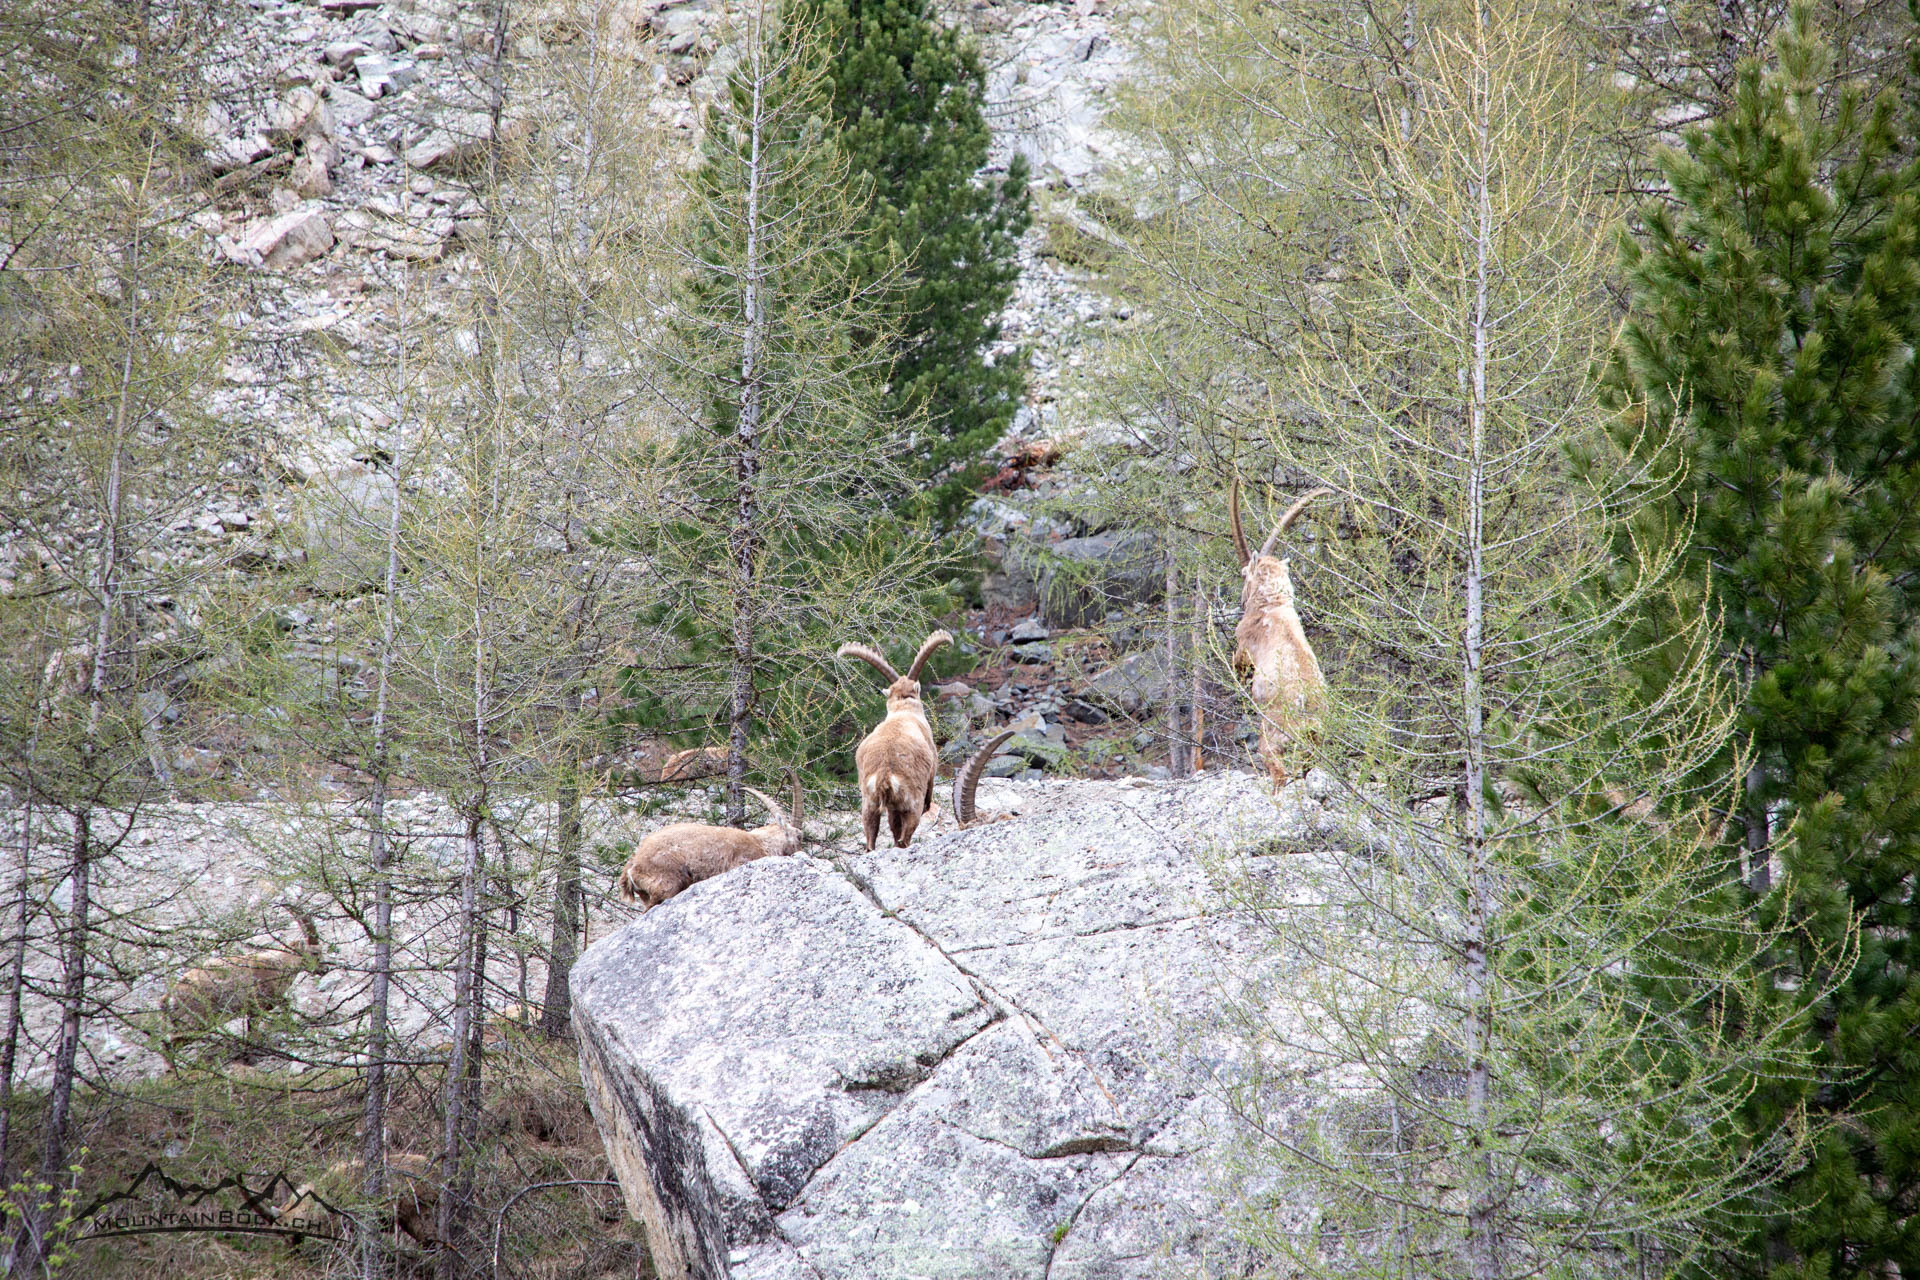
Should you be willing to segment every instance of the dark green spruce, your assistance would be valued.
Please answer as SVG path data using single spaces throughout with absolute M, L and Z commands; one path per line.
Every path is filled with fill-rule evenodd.
M 976 456 L 1007 429 L 1025 385 L 1025 359 L 1014 357 L 989 362 L 987 350 L 1000 339 L 999 314 L 1010 299 L 1018 271 L 1016 244 L 1030 222 L 1026 163 L 1016 155 L 1002 176 L 985 175 L 991 135 L 982 108 L 986 80 L 980 56 L 970 41 L 937 20 L 931 0 L 802 0 L 794 26 L 811 28 L 831 52 L 826 69 L 834 117 L 853 173 L 873 182 L 866 242 L 853 261 L 854 279 L 867 284 L 904 265 L 903 287 L 891 302 L 893 364 L 884 410 L 898 422 L 925 418 L 907 468 L 938 481 L 929 496 L 934 515 L 947 522 L 964 506 L 982 470 Z
M 1625 250 L 1633 301 L 1608 378 L 1619 409 L 1615 440 L 1630 449 L 1669 448 L 1684 470 L 1676 492 L 1651 517 L 1690 537 L 1680 585 L 1719 613 L 1724 659 L 1745 690 L 1739 743 L 1750 757 L 1743 795 L 1727 825 L 1728 854 L 1761 912 L 1789 911 L 1799 949 L 1778 959 L 1781 988 L 1835 986 L 1812 1010 L 1822 1078 L 1812 1084 L 1776 1082 L 1756 1096 L 1748 1113 L 1755 1133 L 1792 1123 L 1799 1107 L 1831 1121 L 1805 1164 L 1757 1199 L 1747 1256 L 1716 1259 L 1711 1271 L 1787 1280 L 1917 1274 L 1920 1255 L 1920 987 L 1920 752 L 1912 738 L 1920 691 L 1920 372 L 1920 189 L 1913 93 L 1816 95 L 1825 58 L 1800 5 L 1778 44 L 1778 69 L 1742 66 L 1733 108 L 1663 158 L 1673 200 L 1644 211 L 1644 235 Z M 1646 619 L 1644 680 L 1651 694 L 1661 687 L 1661 619 Z M 1837 979 L 1833 956 L 1858 917 L 1859 959 Z

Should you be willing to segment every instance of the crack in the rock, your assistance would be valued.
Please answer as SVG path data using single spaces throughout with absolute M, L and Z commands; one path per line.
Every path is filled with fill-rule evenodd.
M 990 1016 L 982 1025 L 949 1045 L 930 1061 L 915 1056 L 912 1068 L 903 1068 L 901 1074 L 873 1080 L 859 1080 L 841 1077 L 835 1082 L 843 1091 L 896 1094 L 904 1098 L 933 1076 L 939 1068 L 961 1048 L 985 1032 L 1006 1020 L 1005 1011 L 997 1008 L 976 989 L 975 995 Z
M 1088 1193 L 1061 1227 L 1056 1229 L 1050 1240 L 1043 1272 L 1043 1280 L 1050 1280 L 1052 1267 L 1060 1247 L 1070 1235 L 1079 1218 L 1093 1199 L 1125 1178 L 1147 1156 L 1142 1152 L 1135 1155 L 1115 1176 Z
M 1081 1066 L 1106 1098 L 1116 1117 L 1124 1120 L 1118 1100 L 1094 1068 L 1070 1048 L 1043 1020 L 1000 993 L 982 977 L 969 969 L 927 932 L 899 911 L 886 906 L 869 883 L 855 871 L 835 861 L 834 867 L 886 917 L 896 920 L 912 931 L 970 981 L 984 1000 L 1019 1015 L 1023 1020 L 1053 1042 L 1062 1052 Z M 1039 1047 L 1051 1058 L 1053 1054 L 1042 1040 Z
M 808 1173 L 807 1177 L 794 1191 L 787 1204 L 788 1210 L 800 1203 L 819 1174 L 845 1151 L 857 1143 L 910 1100 L 913 1093 L 930 1081 L 939 1068 L 961 1048 L 1005 1020 L 1004 1011 L 990 1008 L 991 1018 L 979 1028 L 958 1040 L 941 1055 L 912 1087 L 899 1093 L 897 1101 L 867 1124 L 851 1134 Z
M 1138 1143 L 1116 1135 L 1095 1135 L 1084 1138 L 1070 1139 L 1035 1154 L 1011 1142 L 980 1133 L 952 1121 L 936 1117 L 936 1122 L 981 1142 L 1007 1149 L 1027 1160 L 1053 1160 L 1095 1154 L 1110 1154 L 1123 1151 L 1148 1154 L 1148 1150 Z
M 780 1226 L 776 1218 L 774 1225 L 775 1238 L 787 1248 L 792 1257 L 812 1275 L 820 1280 L 827 1280 L 825 1274 L 809 1261 Z
M 784 1231 L 778 1220 L 778 1215 L 760 1192 L 744 1157 L 731 1137 L 717 1123 L 708 1109 L 702 1106 L 702 1113 L 727 1147 L 748 1186 L 753 1189 L 754 1196 L 767 1212 L 767 1223 L 773 1237 L 786 1247 L 798 1262 L 820 1280 L 826 1280 L 823 1274 L 804 1257 Z M 730 1243 L 727 1249 L 731 1255 L 732 1248 Z
M 1216 918 L 1217 913 L 1203 912 L 1191 915 L 1129 924 L 1119 924 L 1091 930 L 1049 935 L 1041 935 L 1013 940 L 991 942 L 954 948 L 951 954 L 962 954 L 1009 947 L 1030 945 L 1034 943 L 1096 937 L 1111 933 L 1166 927 Z

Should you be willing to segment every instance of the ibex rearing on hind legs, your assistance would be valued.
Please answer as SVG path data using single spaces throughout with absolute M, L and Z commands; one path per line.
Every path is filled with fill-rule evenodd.
M 1325 703 L 1325 680 L 1296 610 L 1288 560 L 1271 554 L 1279 536 L 1312 500 L 1336 492 L 1324 487 L 1309 491 L 1288 508 L 1256 554 L 1250 552 L 1240 518 L 1238 477 L 1232 483 L 1230 502 L 1232 535 L 1243 574 L 1242 616 L 1235 630 L 1234 669 L 1251 677 L 1251 693 L 1260 715 L 1260 754 L 1276 786 L 1287 782 L 1286 753 L 1288 746 L 1317 731 Z
M 871 664 L 887 681 L 887 716 L 857 746 L 855 759 L 860 784 L 862 821 L 867 851 L 874 851 L 881 819 L 885 814 L 896 847 L 907 847 L 920 822 L 939 813 L 933 799 L 933 785 L 938 763 L 937 749 L 921 697 L 919 673 L 932 652 L 953 641 L 948 631 L 939 630 L 926 637 L 905 675 L 898 674 L 885 657 L 869 646 L 851 643 L 840 646 L 837 656 L 858 658 Z

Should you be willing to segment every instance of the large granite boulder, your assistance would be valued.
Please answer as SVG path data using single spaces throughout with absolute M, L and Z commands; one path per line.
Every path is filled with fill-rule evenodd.
M 700 884 L 592 945 L 573 971 L 574 1015 L 590 1102 L 632 1213 L 644 1220 L 661 1277 L 815 1280 L 963 1279 L 1128 1280 L 1172 1266 L 1197 1275 L 1236 1274 L 1235 1247 L 1214 1211 L 1209 1152 L 1224 1130 L 1221 1108 L 1184 1067 L 1232 1052 L 1204 1030 L 1227 971 L 1275 963 L 1209 889 L 1208 854 L 1262 863 L 1261 874 L 1287 874 L 1298 857 L 1273 850 L 1343 844 L 1318 774 L 1276 796 L 1249 776 L 1219 774 L 1180 784 L 1090 783 L 983 786 L 979 808 L 990 816 L 1011 800 L 1023 816 L 870 854 L 765 859 Z

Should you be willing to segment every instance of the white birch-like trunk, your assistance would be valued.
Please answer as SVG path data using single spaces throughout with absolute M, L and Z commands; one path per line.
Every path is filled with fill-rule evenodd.
M 1176 778 L 1186 777 L 1190 770 L 1184 709 L 1182 703 L 1182 687 L 1180 654 L 1177 557 L 1170 545 L 1166 555 L 1164 594 L 1166 605 L 1166 679 L 1163 715 L 1169 747 L 1169 774 Z
M 1194 575 L 1189 644 L 1191 723 L 1188 738 L 1190 745 L 1189 774 L 1197 774 L 1205 768 L 1204 727 L 1204 642 L 1208 615 L 1202 577 L 1197 571 Z
M 462 1187 L 468 1109 L 475 1101 L 468 1096 L 470 1039 L 474 1024 L 473 958 L 476 946 L 480 880 L 485 871 L 483 845 L 484 819 L 478 801 L 467 810 L 458 934 L 453 964 L 454 982 L 451 1040 L 443 1089 L 442 1168 L 436 1234 L 442 1242 L 452 1242 L 462 1215 L 458 1200 Z M 458 1250 L 446 1247 L 439 1261 L 441 1280 L 453 1280 Z
M 1463 694 L 1469 898 L 1464 946 L 1468 1025 L 1467 1120 L 1470 1132 L 1470 1198 L 1467 1228 L 1469 1263 L 1474 1280 L 1497 1280 L 1499 1265 L 1496 1188 L 1490 1135 L 1492 998 L 1489 952 L 1493 891 L 1487 837 L 1485 716 L 1483 702 L 1483 637 L 1487 413 L 1488 409 L 1489 283 L 1493 223 L 1490 190 L 1492 147 L 1487 63 L 1488 15 L 1483 4 L 1476 9 L 1476 101 L 1474 177 L 1474 292 L 1471 307 L 1472 361 L 1467 464 L 1466 557 Z
M 728 822 L 741 826 L 745 817 L 744 779 L 754 701 L 753 674 L 757 607 L 755 569 L 758 545 L 757 512 L 764 382 L 765 311 L 760 214 L 766 76 L 763 4 L 756 8 L 751 44 L 754 67 L 752 76 L 742 305 L 743 323 L 739 411 L 735 436 L 735 512 L 728 542 L 733 575 L 732 621 L 726 809 Z
M 361 1146 L 365 1195 L 375 1204 L 384 1197 L 386 1136 L 387 1066 L 392 959 L 392 915 L 391 850 L 385 815 L 390 785 L 389 701 L 397 624 L 396 611 L 403 494 L 400 483 L 406 414 L 404 402 L 390 432 L 388 454 L 395 472 L 395 491 L 386 533 L 380 644 L 377 659 L 376 701 L 371 728 L 372 748 L 368 844 L 374 899 L 365 1091 L 363 1099 Z M 358 1224 L 363 1280 L 375 1280 L 383 1268 L 383 1239 L 377 1216 Z M 404 394 L 407 387 L 407 295 L 403 286 L 396 301 L 399 338 L 399 381 Z

